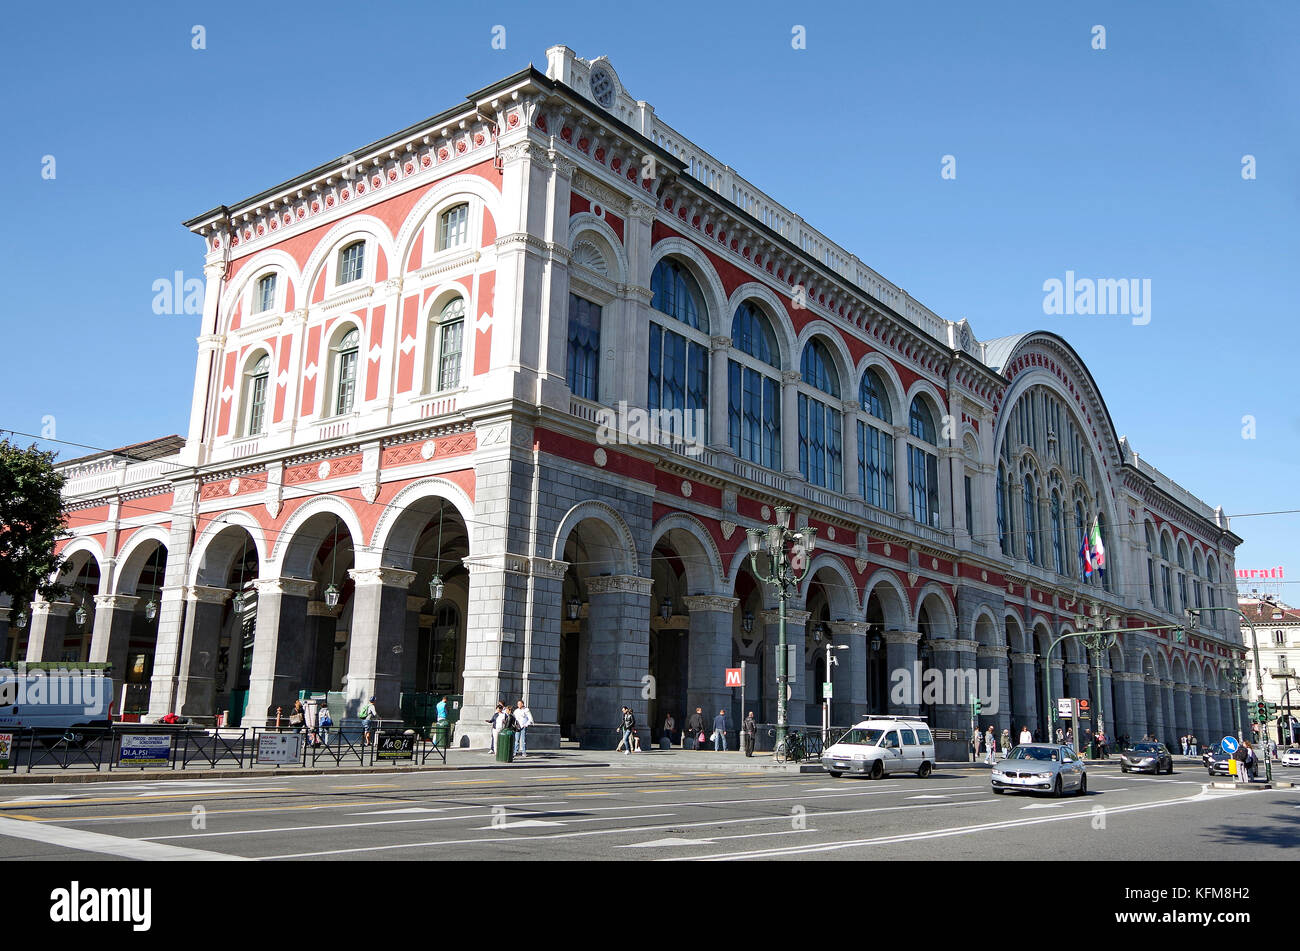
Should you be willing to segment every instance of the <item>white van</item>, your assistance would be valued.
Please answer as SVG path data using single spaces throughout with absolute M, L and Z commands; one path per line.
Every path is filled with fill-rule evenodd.
M 824 769 L 835 778 L 847 773 L 864 775 L 876 779 L 892 774 L 912 772 L 923 778 L 931 774 L 935 761 L 935 747 L 930 728 L 923 718 L 896 716 L 874 716 L 858 723 L 836 742 L 823 751 L 821 761 Z
M 28 729 L 65 731 L 77 728 L 110 726 L 113 690 L 107 664 L 19 663 L 0 672 L 0 732 Z

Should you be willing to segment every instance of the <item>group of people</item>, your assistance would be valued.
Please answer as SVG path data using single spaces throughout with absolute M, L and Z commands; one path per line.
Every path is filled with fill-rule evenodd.
M 496 751 L 500 734 L 507 730 L 513 731 L 513 755 L 520 758 L 527 758 L 526 743 L 526 731 L 534 722 L 532 715 L 524 700 L 520 699 L 513 708 L 506 702 L 498 700 L 493 715 L 485 721 L 491 725 L 491 738 L 489 750 Z M 444 706 L 448 698 L 444 697 L 438 708 L 438 719 L 445 718 Z
M 680 737 L 682 749 L 705 750 L 710 742 L 714 751 L 728 751 L 726 710 L 721 708 L 709 727 L 701 706 L 697 708 L 688 718 Z M 616 750 L 628 754 L 642 751 L 634 715 L 631 708 L 622 705 L 617 729 L 620 737 Z M 752 757 L 758 728 L 751 710 L 742 722 L 740 733 L 741 747 L 746 756 Z M 666 715 L 660 741 L 666 750 L 672 748 L 678 728 L 672 712 Z
M 305 734 L 310 746 L 329 745 L 330 728 L 334 724 L 327 704 L 322 702 L 317 707 L 313 716 L 302 699 L 296 699 L 289 718 L 290 729 Z
M 1196 736 L 1191 734 L 1181 736 L 1179 740 L 1183 756 L 1197 756 L 1199 748 L 1200 742 Z

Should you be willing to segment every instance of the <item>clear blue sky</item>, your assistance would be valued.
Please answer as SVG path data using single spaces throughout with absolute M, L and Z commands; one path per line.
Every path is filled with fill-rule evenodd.
M 154 315 L 152 283 L 177 271 L 201 278 L 202 242 L 179 226 L 188 216 L 240 199 L 441 110 L 565 43 L 586 57 L 607 54 L 634 97 L 946 318 L 968 318 L 981 339 L 1042 327 L 1065 335 L 1091 367 L 1121 434 L 1171 478 L 1233 514 L 1295 508 L 1300 415 L 1294 396 L 1297 332 L 1300 5 L 1289 2 L 938 3 L 534 4 L 514 0 L 479 8 L 448 3 L 266 3 L 13 6 L 2 38 L 4 170 L 10 204 L 0 221 L 5 359 L 0 381 L 0 427 L 36 433 L 53 415 L 58 438 L 108 448 L 186 429 L 199 318 Z M 1069 270 L 1083 276 L 1150 278 L 1152 320 L 1044 315 L 1042 283 Z M 1285 566 L 1300 581 L 1294 538 L 1300 515 L 1235 519 L 1241 567 Z M 942 156 L 956 156 L 957 179 L 940 178 Z M 1257 158 L 1257 180 L 1242 181 L 1245 154 Z M 1107 50 L 1092 50 L 1092 27 L 1105 26 Z M 195 24 L 206 28 L 206 50 L 190 48 Z M 806 28 L 807 49 L 791 49 L 794 25 Z M 491 49 L 492 29 L 506 27 L 506 50 Z M 45 155 L 55 156 L 56 179 L 41 179 Z M 1256 439 L 1241 438 L 1245 415 L 1255 417 Z

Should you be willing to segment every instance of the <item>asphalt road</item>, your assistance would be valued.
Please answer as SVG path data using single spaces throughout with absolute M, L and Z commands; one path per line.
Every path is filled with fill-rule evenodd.
M 987 769 L 943 769 L 926 779 L 907 776 L 876 781 L 764 770 L 669 772 L 641 766 L 456 771 L 436 774 L 256 777 L 0 787 L 0 860 L 223 859 L 299 860 L 390 859 L 668 860 L 711 859 L 1031 860 L 1036 859 L 1163 860 L 1288 859 L 1300 841 L 1300 790 L 1214 791 L 1204 770 L 1186 763 L 1170 776 L 1121 775 L 1115 765 L 1089 767 L 1089 795 L 1059 799 L 990 793 Z

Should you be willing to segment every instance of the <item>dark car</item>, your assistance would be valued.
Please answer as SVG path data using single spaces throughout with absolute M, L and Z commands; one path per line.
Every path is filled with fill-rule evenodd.
M 1173 774 L 1172 755 L 1163 743 L 1134 743 L 1120 754 L 1121 771 L 1125 773 L 1130 771 L 1141 772 L 1150 772 L 1157 775 L 1163 772 Z
M 1202 750 L 1201 755 L 1202 765 L 1208 768 L 1211 756 L 1218 753 L 1222 752 L 1220 744 L 1217 742 Z
M 1209 776 L 1220 775 L 1230 775 L 1228 763 L 1232 756 L 1221 748 L 1217 746 L 1208 754 L 1208 758 L 1206 762 L 1207 769 Z

